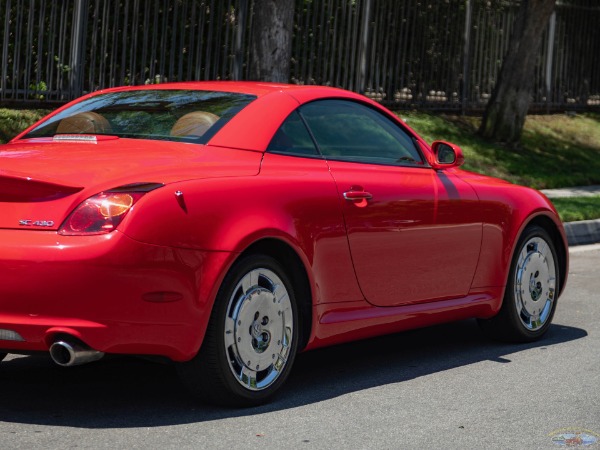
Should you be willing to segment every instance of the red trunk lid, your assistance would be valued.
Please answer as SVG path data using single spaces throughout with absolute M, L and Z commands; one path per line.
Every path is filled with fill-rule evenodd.
M 0 228 L 56 230 L 72 210 L 85 199 L 103 191 L 134 183 L 167 183 L 192 179 L 231 176 L 249 176 L 258 174 L 262 153 L 211 147 L 203 145 L 171 142 L 98 137 L 98 140 L 54 141 L 50 138 L 25 140 L 0 146 Z

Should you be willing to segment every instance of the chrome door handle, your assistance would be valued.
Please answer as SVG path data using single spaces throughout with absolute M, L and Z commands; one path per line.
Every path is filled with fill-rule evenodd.
M 373 197 L 371 193 L 365 191 L 361 191 L 352 190 L 345 192 L 343 194 L 344 199 L 348 200 L 349 201 L 357 201 L 365 199 L 365 200 L 369 200 Z

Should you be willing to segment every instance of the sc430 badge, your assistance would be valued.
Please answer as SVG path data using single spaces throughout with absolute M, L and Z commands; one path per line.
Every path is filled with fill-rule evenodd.
M 54 225 L 54 221 L 48 220 L 31 220 L 27 219 L 25 220 L 19 220 L 19 226 L 24 227 L 53 227 Z

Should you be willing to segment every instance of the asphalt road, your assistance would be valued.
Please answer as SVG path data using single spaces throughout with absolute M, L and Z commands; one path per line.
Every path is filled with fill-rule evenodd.
M 69 369 L 54 366 L 48 358 L 10 356 L 0 364 L 0 448 L 197 448 L 250 449 L 254 448 L 399 449 L 539 449 L 561 448 L 551 439 L 563 429 L 579 429 L 589 436 L 597 435 L 598 442 L 585 448 L 600 448 L 600 245 L 573 250 L 568 288 L 560 300 L 554 323 L 543 341 L 529 345 L 504 345 L 486 340 L 472 320 L 301 354 L 281 397 L 266 407 L 242 410 L 217 409 L 193 403 L 181 386 L 172 367 L 130 358 L 116 358 Z

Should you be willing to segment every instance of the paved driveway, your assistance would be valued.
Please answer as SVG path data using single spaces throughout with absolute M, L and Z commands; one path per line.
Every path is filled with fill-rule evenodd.
M 21 448 L 283 448 L 472 449 L 541 449 L 560 448 L 551 438 L 579 429 L 584 437 L 600 436 L 600 246 L 577 249 L 573 252 L 569 284 L 546 340 L 530 345 L 508 345 L 487 341 L 472 320 L 301 354 L 282 396 L 268 407 L 243 410 L 224 410 L 194 404 L 180 385 L 172 367 L 129 358 L 114 358 L 67 370 L 53 365 L 46 357 L 10 357 L 0 364 L 0 448 Z M 586 448 L 600 448 L 598 443 Z

